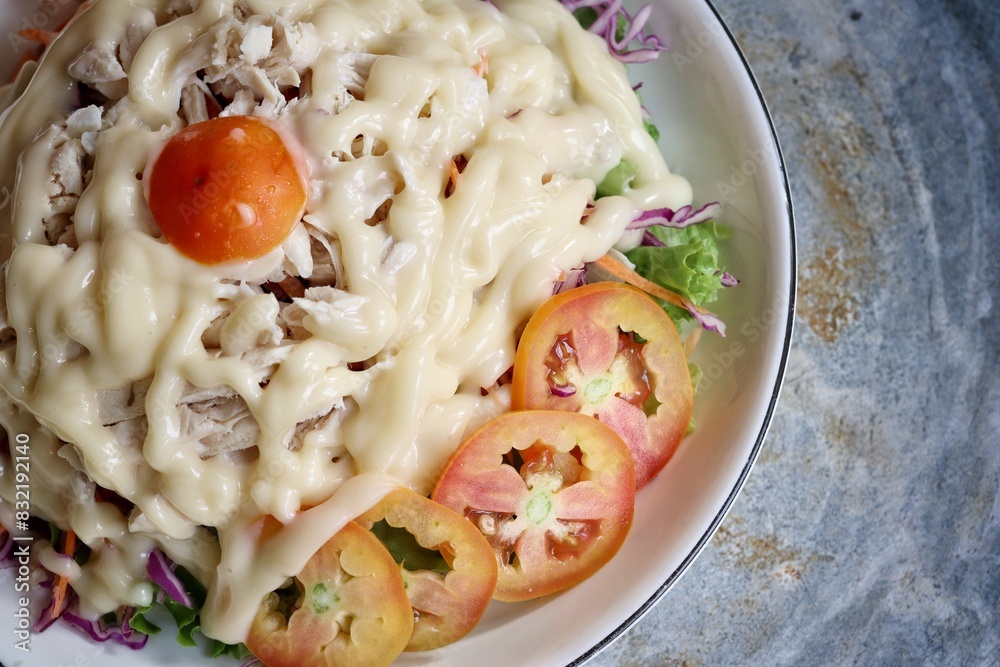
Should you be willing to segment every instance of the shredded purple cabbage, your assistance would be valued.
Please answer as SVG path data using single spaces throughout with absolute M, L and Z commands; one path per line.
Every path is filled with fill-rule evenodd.
M 150 636 L 134 630 L 129 623 L 135 612 L 134 607 L 127 607 L 124 612 L 118 625 L 107 625 L 100 620 L 93 620 L 87 619 L 70 610 L 64 611 L 60 617 L 70 625 L 86 634 L 94 641 L 101 642 L 114 641 L 133 650 L 143 649 Z
M 741 281 L 735 277 L 727 272 L 721 272 L 721 276 L 720 280 L 722 285 L 725 287 L 733 287 L 737 286 Z
M 627 63 L 644 63 L 656 59 L 661 51 L 668 49 L 657 36 L 642 34 L 652 13 L 652 7 L 646 4 L 633 17 L 623 6 L 623 0 L 561 0 L 562 4 L 571 12 L 588 7 L 597 13 L 597 18 L 589 28 L 590 31 L 603 37 L 607 43 L 611 54 L 621 61 Z M 620 22 L 624 26 L 622 38 L 618 38 Z M 639 46 L 629 51 L 629 45 L 638 40 Z
M 575 386 L 571 385 L 550 385 L 550 390 L 553 395 L 564 398 L 573 396 L 576 392 Z
M 181 605 L 190 608 L 194 608 L 194 602 L 173 570 L 173 565 L 165 555 L 159 549 L 153 549 L 149 555 L 147 569 L 150 580 L 161 588 L 165 594 Z
M 553 288 L 553 295 L 558 294 L 583 285 L 587 283 L 586 269 L 582 267 L 571 269 L 562 280 L 556 283 Z
M 40 633 L 42 632 L 52 625 L 57 619 L 53 614 L 53 608 L 50 603 L 43 611 L 40 616 L 33 625 L 33 631 Z
M 691 206 L 685 206 L 675 211 L 669 208 L 652 209 L 641 213 L 626 229 L 630 230 L 647 229 L 654 226 L 659 226 L 680 229 L 716 218 L 721 211 L 722 207 L 718 202 L 712 202 L 695 211 Z M 647 245 L 664 245 L 661 243 L 650 243 Z
M 643 238 L 641 244 L 642 246 L 659 247 L 665 247 L 666 245 L 663 241 L 659 239 L 656 235 L 648 230 L 644 232 Z
M 710 312 L 700 309 L 687 299 L 681 299 L 685 308 L 698 323 L 706 330 L 717 332 L 720 336 L 725 337 L 726 327 L 725 323 L 719 318 Z
M 58 617 L 53 615 L 53 602 L 50 602 L 42 612 L 40 616 L 33 625 L 33 631 L 38 632 L 42 632 L 53 624 Z M 40 588 L 51 589 L 54 582 L 55 576 L 46 571 L 48 577 L 40 584 Z M 66 606 L 72 604 L 76 596 L 71 586 L 67 591 L 67 595 Z

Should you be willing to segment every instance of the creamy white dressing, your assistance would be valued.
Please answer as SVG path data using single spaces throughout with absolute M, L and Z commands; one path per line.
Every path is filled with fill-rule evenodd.
M 31 81 L 0 118 L 0 185 L 14 193 L 12 205 L 0 211 L 5 282 L 6 324 L 13 333 L 0 347 L 0 420 L 9 435 L 26 434 L 31 442 L 34 513 L 72 530 L 93 550 L 89 563 L 68 572 L 88 614 L 150 601 L 145 561 L 154 546 L 193 572 L 210 591 L 201 624 L 207 635 L 232 644 L 244 640 L 261 597 L 296 573 L 329 537 L 398 484 L 428 493 L 441 467 L 466 432 L 504 409 L 504 391 L 483 395 L 513 363 L 517 332 L 564 272 L 606 254 L 641 208 L 690 204 L 690 186 L 668 170 L 642 123 L 641 110 L 621 65 L 555 1 L 407 0 L 202 0 L 191 14 L 169 19 L 168 0 L 98 0 L 52 45 Z M 183 127 L 181 94 L 249 12 L 264 18 L 238 49 L 254 96 L 236 99 L 299 140 L 311 176 L 305 221 L 279 250 L 246 265 L 199 266 L 161 240 L 144 198 L 142 175 L 164 141 Z M 127 95 L 103 110 L 101 130 L 88 135 L 93 169 L 73 211 L 75 245 L 53 244 L 44 223 L 52 198 L 54 156 L 68 137 L 66 118 L 80 105 L 70 69 L 86 50 L 124 44 L 149 30 L 151 11 L 160 25 L 137 44 L 127 68 Z M 259 283 L 314 271 L 308 248 L 317 240 L 335 249 L 343 282 L 327 292 L 297 297 L 299 338 L 278 324 L 288 312 Z M 246 428 L 253 447 L 208 455 L 189 396 L 223 388 L 235 415 L 227 428 Z M 640 168 L 634 191 L 592 202 L 596 183 L 623 158 Z M 281 45 L 266 43 L 280 29 L 310 61 L 297 69 L 267 62 Z M 139 396 L 141 410 L 107 424 L 107 391 Z M 127 518 L 111 503 L 94 501 L 95 483 L 136 505 Z M 0 499 L 14 503 L 11 461 L 0 459 Z M 469 159 L 452 196 L 444 197 L 454 157 Z M 285 527 L 262 543 L 259 518 L 274 515 Z M 299 98 L 285 104 L 277 86 L 301 86 Z M 206 345 L 207 332 L 219 320 L 218 347 Z M 59 557 L 45 551 L 45 562 L 54 567 Z M 473 70 L 486 57 L 485 77 Z

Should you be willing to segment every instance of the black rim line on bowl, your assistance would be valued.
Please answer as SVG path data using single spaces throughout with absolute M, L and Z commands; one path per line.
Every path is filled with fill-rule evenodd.
M 719 22 L 737 53 L 748 75 L 759 100 L 773 140 L 785 194 L 786 210 L 789 223 L 790 256 L 789 301 L 786 324 L 786 333 L 777 375 L 764 420 L 753 447 L 732 491 L 706 531 L 692 550 L 659 588 L 627 619 L 607 636 L 566 667 L 579 667 L 593 658 L 621 636 L 644 616 L 680 578 L 706 546 L 728 513 L 742 489 L 763 445 L 782 388 L 792 339 L 797 285 L 797 259 L 795 229 L 791 192 L 785 162 L 772 117 L 759 85 L 750 65 L 732 33 L 711 0 L 703 0 Z
M 566 666 L 579 667 L 593 658 L 620 637 L 646 614 L 680 578 L 706 546 L 726 516 L 738 496 L 763 445 L 783 383 L 792 338 L 796 295 L 796 265 L 797 259 L 795 229 L 792 201 L 786 166 L 772 117 L 759 85 L 746 58 L 732 33 L 711 0 L 702 0 L 715 16 L 737 53 L 751 81 L 766 119 L 774 145 L 785 192 L 786 209 L 789 222 L 790 255 L 789 300 L 785 339 L 776 379 L 764 420 L 754 445 L 732 491 L 708 528 L 692 550 L 659 588 L 628 618 L 607 636 Z

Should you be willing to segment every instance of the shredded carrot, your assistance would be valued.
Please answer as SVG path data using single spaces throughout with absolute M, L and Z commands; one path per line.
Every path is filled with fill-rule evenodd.
M 457 190 L 460 173 L 459 167 L 457 162 L 454 158 L 451 162 L 448 187 L 446 187 L 446 196 L 449 196 Z
M 618 278 L 656 297 L 681 308 L 688 308 L 682 296 L 655 283 L 643 277 L 621 262 L 608 255 L 605 255 L 595 262 L 599 267 Z
M 52 601 L 51 606 L 53 618 L 58 618 L 65 609 L 66 603 L 68 583 L 68 578 L 61 576 L 56 576 L 55 580 L 52 587 Z M 67 530 L 64 535 L 62 552 L 68 556 L 72 556 L 76 548 L 76 534 L 71 530 Z
M 68 24 L 86 9 L 93 4 L 94 0 L 84 0 L 76 10 L 72 17 L 52 31 L 39 28 L 25 28 L 19 31 L 19 35 L 24 38 L 38 43 L 42 50 L 30 49 L 23 54 L 18 65 L 14 70 L 15 74 L 11 81 L 14 81 L 25 64 L 39 59 L 44 51 L 65 28 Z
M 48 30 L 40 28 L 25 28 L 19 31 L 20 36 L 39 43 L 46 47 L 50 45 L 61 32 L 65 29 L 68 24 L 92 4 L 92 0 L 88 0 L 80 5 L 71 17 L 53 30 Z
M 57 576 L 52 587 L 52 618 L 58 618 L 64 609 L 68 584 L 68 579 L 61 576 Z
M 487 55 L 486 54 L 486 50 L 481 48 L 477 52 L 480 58 L 480 62 L 476 64 L 473 68 L 476 75 L 481 78 L 485 76 L 489 71 Z
M 75 532 L 71 530 L 67 530 L 64 535 L 63 546 L 63 553 L 67 555 L 72 556 L 76 548 L 76 537 Z
M 19 31 L 19 35 L 29 40 L 37 42 L 48 48 L 60 32 L 57 31 L 53 31 L 37 28 L 26 28 Z
M 621 262 L 608 255 L 605 255 L 594 263 L 609 273 L 629 284 L 642 290 L 651 295 L 671 304 L 689 311 L 695 311 L 700 315 L 717 320 L 714 315 L 702 308 L 697 306 L 678 294 L 645 278 Z M 720 334 L 724 336 L 724 329 L 720 329 Z

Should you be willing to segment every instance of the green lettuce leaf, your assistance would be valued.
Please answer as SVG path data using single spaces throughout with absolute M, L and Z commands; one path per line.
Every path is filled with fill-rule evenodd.
M 168 596 L 160 596 L 160 588 L 154 584 L 154 599 L 163 598 L 163 602 L 156 602 L 152 605 L 138 608 L 128 623 L 134 630 L 149 635 L 158 634 L 162 629 L 146 617 L 157 608 L 164 608 L 173 619 L 177 628 L 176 642 L 182 646 L 189 647 L 198 646 L 198 639 L 201 635 L 200 630 L 200 611 L 204 604 L 208 593 L 203 585 L 183 567 L 177 566 L 175 573 L 194 602 L 194 607 L 190 608 L 178 603 Z M 226 655 L 243 660 L 251 654 L 243 644 L 230 645 L 213 639 L 208 639 L 207 644 L 210 655 L 214 658 Z
M 643 121 L 644 126 L 648 134 L 652 137 L 654 141 L 658 142 L 660 138 L 660 133 L 657 126 L 648 118 L 644 118 Z M 636 89 L 636 94 L 642 106 L 643 104 L 643 98 L 640 89 Z
M 601 183 L 597 185 L 596 196 L 598 198 L 609 196 L 621 195 L 630 187 L 638 172 L 637 166 L 624 160 L 610 170 Z
M 722 287 L 722 271 L 719 242 L 731 237 L 731 230 L 713 221 L 709 221 L 680 229 L 654 227 L 649 230 L 666 246 L 640 246 L 626 253 L 638 273 L 650 280 L 682 295 L 697 305 L 702 306 L 716 300 Z M 680 308 L 672 308 L 667 310 L 674 319 L 691 317 Z

